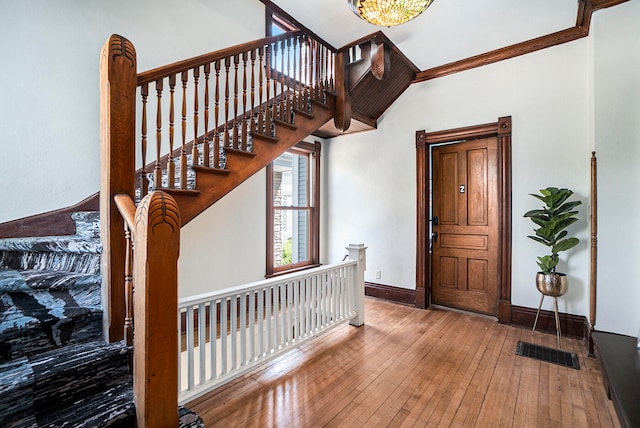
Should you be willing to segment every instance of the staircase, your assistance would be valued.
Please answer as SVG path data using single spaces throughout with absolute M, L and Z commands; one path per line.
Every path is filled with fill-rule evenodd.
M 5 362 L 70 345 L 102 339 L 102 311 L 100 295 L 100 260 L 101 246 L 99 238 L 99 214 L 95 212 L 79 212 L 72 215 L 76 225 L 76 234 L 72 236 L 57 236 L 37 238 L 0 239 L 0 331 L 0 362 Z
M 102 310 L 100 294 L 100 267 L 99 214 L 95 212 L 78 212 L 71 215 L 76 224 L 76 234 L 71 236 L 0 239 L 0 427 L 134 427 L 135 416 L 129 348 L 122 342 L 107 344 L 102 338 Z M 184 408 L 179 408 L 181 427 L 202 427 L 199 417 Z
M 105 45 L 110 54 L 102 56 L 117 64 L 109 70 L 108 118 L 119 122 L 104 123 L 110 136 L 102 182 L 100 212 L 73 212 L 76 229 L 75 235 L 0 239 L 0 427 L 127 427 L 141 424 L 140 413 L 160 413 L 158 399 L 140 398 L 131 374 L 132 346 L 120 340 L 123 335 L 125 291 L 121 285 L 131 269 L 125 265 L 124 224 L 132 231 L 134 203 L 158 188 L 172 196 L 177 205 L 182 226 L 287 150 L 331 120 L 341 100 L 333 94 L 333 55 L 327 48 L 299 33 L 269 38 L 183 62 L 135 75 L 135 50 L 126 39 L 114 35 Z M 146 119 L 150 83 L 157 93 L 157 152 L 153 163 L 144 158 L 147 150 Z M 199 417 L 180 406 L 180 427 L 203 426 Z M 132 91 L 141 94 L 142 126 L 133 126 L 136 108 L 121 103 L 133 102 Z M 195 93 L 189 122 L 194 124 L 188 139 L 186 123 L 187 87 Z M 174 91 L 182 94 L 182 121 L 174 128 Z M 116 196 L 127 196 L 131 202 L 126 211 L 115 209 Z M 161 111 L 170 112 L 169 128 L 161 128 Z M 169 152 L 160 153 L 162 135 L 169 136 Z M 209 101 L 209 84 L 215 89 L 215 103 Z M 174 134 L 182 136 L 180 147 L 173 147 Z M 200 114 L 204 131 L 198 131 L 198 109 L 205 109 Z M 147 346 L 136 355 L 155 355 Z M 163 96 L 163 81 L 170 89 L 170 96 Z M 204 75 L 206 86 L 199 86 L 199 76 Z M 151 389 L 148 379 L 137 382 Z M 301 63 L 290 68 L 298 54 Z M 132 166 L 137 164 L 146 166 L 136 172 Z M 130 146 L 135 139 L 143 148 Z M 148 338 L 149 330 L 143 330 L 141 337 Z M 111 300 L 103 301 L 101 295 L 107 295 Z M 170 106 L 161 107 L 170 98 Z M 135 158 L 141 149 L 143 158 Z M 105 334 L 112 343 L 104 343 Z M 100 289 L 105 282 L 109 290 Z

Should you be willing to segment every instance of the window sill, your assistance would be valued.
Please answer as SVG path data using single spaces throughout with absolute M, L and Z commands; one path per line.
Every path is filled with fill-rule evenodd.
M 306 264 L 302 266 L 293 267 L 289 269 L 282 270 L 265 275 L 266 280 L 267 279 L 283 275 L 297 272 L 321 266 L 320 262 L 313 264 Z

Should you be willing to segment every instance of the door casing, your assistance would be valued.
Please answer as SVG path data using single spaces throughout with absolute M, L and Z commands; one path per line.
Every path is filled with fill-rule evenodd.
M 416 265 L 416 307 L 427 308 L 429 304 L 431 281 L 431 272 L 429 247 L 430 195 L 429 181 L 431 172 L 430 155 L 430 145 L 497 136 L 499 223 L 499 234 L 497 319 L 500 323 L 511 324 L 511 222 L 512 210 L 511 187 L 511 143 L 512 127 L 511 116 L 499 117 L 497 122 L 467 127 L 427 133 L 423 130 L 416 132 L 417 202 Z

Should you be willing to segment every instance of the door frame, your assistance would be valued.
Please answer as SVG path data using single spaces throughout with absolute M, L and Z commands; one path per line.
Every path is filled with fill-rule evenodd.
M 512 229 L 511 225 L 512 217 L 512 162 L 511 158 L 512 130 L 511 116 L 499 117 L 497 122 L 436 132 L 416 131 L 417 203 L 416 279 L 416 307 L 426 309 L 429 305 L 431 282 L 431 258 L 429 250 L 430 192 L 430 181 L 431 169 L 430 150 L 432 145 L 489 137 L 497 137 L 498 187 L 499 231 L 498 244 L 499 252 L 498 259 L 497 316 L 499 323 L 511 324 L 511 259 L 512 255 L 511 240 Z

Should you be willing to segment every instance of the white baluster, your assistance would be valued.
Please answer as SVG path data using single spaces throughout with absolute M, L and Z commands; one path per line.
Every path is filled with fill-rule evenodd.
M 267 337 L 265 355 L 271 354 L 272 349 L 274 349 L 275 334 L 272 330 L 272 324 L 275 324 L 275 322 L 272 323 L 272 311 L 274 306 L 273 299 L 273 288 L 270 287 L 266 289 L 265 299 L 265 303 L 267 326 L 266 333 Z
M 220 364 L 221 366 L 220 375 L 223 375 L 227 373 L 227 360 L 228 356 L 227 341 L 227 299 L 221 299 L 220 306 Z
M 237 343 L 237 311 L 239 296 L 235 294 L 230 300 L 231 307 L 230 310 L 231 314 L 230 317 L 230 321 L 231 329 L 230 327 L 231 349 L 231 370 L 235 370 L 237 367 L 238 350 Z
M 199 359 L 198 365 L 199 377 L 199 385 L 204 384 L 205 380 L 205 364 L 206 356 L 205 358 L 206 344 L 206 308 L 204 303 L 201 303 L 198 307 L 198 337 Z
M 246 337 L 247 339 L 247 325 L 246 321 L 247 317 L 247 309 L 246 307 L 247 297 L 246 293 L 242 293 L 240 297 L 240 340 L 241 346 L 240 357 L 240 366 L 244 366 L 247 360 L 246 356 L 247 348 Z
M 182 386 L 182 373 L 183 361 L 184 353 L 182 352 L 183 340 L 182 338 L 181 323 L 182 314 L 186 312 L 183 309 L 179 308 L 178 313 L 178 321 L 177 325 L 179 326 L 177 334 L 178 334 L 178 381 L 179 391 L 181 392 L 185 390 Z M 185 316 L 186 318 L 186 313 Z
M 255 318 L 256 307 L 255 304 L 255 292 L 251 291 L 249 294 L 249 360 L 250 362 L 254 361 L 256 357 L 255 342 L 255 323 L 256 325 Z
M 264 331 L 265 327 L 264 308 L 264 290 L 258 290 L 258 323 L 257 327 L 258 333 L 258 350 L 257 355 L 261 358 L 264 354 Z
M 211 356 L 210 361 L 210 372 L 211 374 L 210 379 L 215 379 L 218 377 L 217 364 L 217 343 L 218 321 L 217 300 L 212 300 L 214 301 L 210 301 L 210 344 L 209 342 Z
M 187 346 L 187 376 L 188 390 L 192 390 L 194 386 L 194 335 L 193 320 L 194 316 L 193 311 L 193 306 L 188 306 L 186 313 L 186 324 Z

